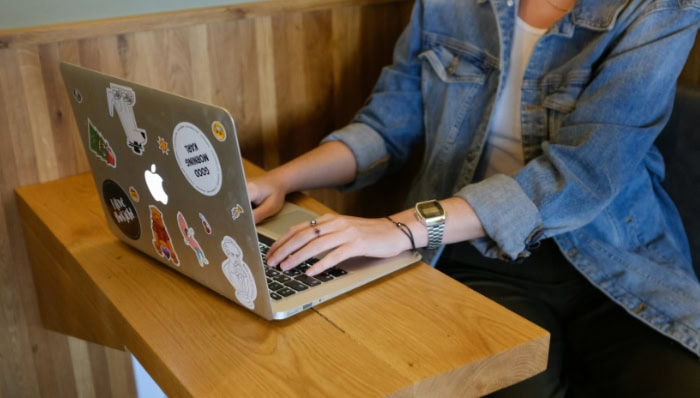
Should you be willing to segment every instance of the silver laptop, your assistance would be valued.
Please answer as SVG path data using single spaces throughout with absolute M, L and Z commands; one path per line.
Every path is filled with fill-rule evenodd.
M 234 121 L 225 109 L 161 91 L 71 64 L 61 63 L 61 71 L 109 227 L 118 238 L 171 268 L 267 319 L 283 319 L 420 260 L 420 254 L 407 252 L 390 259 L 355 258 L 312 278 L 303 273 L 306 264 L 289 272 L 267 267 L 264 262 L 265 249 L 291 225 L 313 219 L 317 215 L 288 202 L 278 215 L 256 227 L 252 214 Z

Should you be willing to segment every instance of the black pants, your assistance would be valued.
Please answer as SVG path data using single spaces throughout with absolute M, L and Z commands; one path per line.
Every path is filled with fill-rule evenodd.
M 447 246 L 436 268 L 549 331 L 551 336 L 548 368 L 545 372 L 491 395 L 497 397 L 538 398 L 543 397 L 609 397 L 622 398 L 661 397 L 665 398 L 700 397 L 700 362 L 697 356 L 633 317 L 605 296 L 574 269 L 560 253 L 553 241 L 547 239 L 525 262 L 518 264 L 484 258 L 468 242 Z

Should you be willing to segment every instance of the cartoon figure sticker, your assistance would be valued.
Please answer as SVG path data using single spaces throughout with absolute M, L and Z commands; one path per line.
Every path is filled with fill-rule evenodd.
M 113 221 L 124 234 L 131 239 L 135 240 L 139 239 L 141 233 L 140 224 L 136 210 L 130 200 L 128 195 L 124 191 L 117 183 L 112 180 L 108 179 L 103 182 L 102 189 L 103 199 Z
M 212 230 L 210 225 L 205 216 L 201 213 L 199 213 L 199 217 L 201 221 L 202 225 L 203 228 L 206 234 L 209 235 L 212 233 Z
M 226 131 L 224 126 L 221 122 L 217 121 L 213 121 L 211 126 L 212 132 L 214 136 L 218 141 L 222 142 L 226 140 Z
M 180 265 L 178 257 L 175 251 L 168 231 L 165 225 L 162 212 L 155 206 L 149 205 L 150 212 L 151 226 L 153 237 L 152 243 L 158 255 L 167 259 L 177 266 Z
M 158 145 L 159 148 L 164 155 L 168 155 L 170 150 L 168 142 L 163 138 L 159 136 L 157 141 Z
M 221 167 L 216 153 L 211 143 L 200 129 L 193 124 L 186 122 L 181 122 L 174 128 L 172 142 L 173 148 L 177 162 L 182 172 L 190 184 L 198 191 L 207 196 L 212 196 L 219 192 L 222 184 L 222 174 Z
M 113 83 L 110 83 L 110 87 L 106 89 L 107 93 L 109 115 L 113 117 L 116 110 L 126 135 L 127 144 L 135 154 L 142 155 L 144 151 L 144 147 L 147 141 L 146 131 L 142 129 L 138 128 L 133 110 L 136 100 L 135 92 L 131 88 Z
M 243 213 L 244 212 L 242 206 L 239 204 L 231 210 L 233 221 L 238 220 L 238 219 Z
M 203 267 L 209 263 L 201 247 L 195 237 L 194 238 L 195 233 L 193 228 L 189 227 L 182 213 L 178 211 L 177 216 L 177 220 L 180 231 L 182 234 L 185 244 L 190 247 L 194 251 L 200 266 Z
M 235 290 L 235 295 L 239 302 L 250 309 L 254 309 L 254 301 L 257 296 L 257 290 L 251 270 L 243 260 L 243 255 L 239 245 L 229 236 L 225 236 L 221 243 L 222 250 L 227 257 L 222 263 L 222 269 L 224 274 Z
M 115 168 L 117 163 L 116 156 L 108 141 L 104 137 L 101 132 L 97 129 L 88 117 L 88 134 L 90 151 L 94 153 L 95 155 L 109 166 Z

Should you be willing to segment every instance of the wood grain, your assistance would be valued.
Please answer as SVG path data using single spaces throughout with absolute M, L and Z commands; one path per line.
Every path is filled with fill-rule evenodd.
M 52 323 L 51 314 L 39 314 L 38 303 L 49 299 L 36 292 L 13 192 L 16 187 L 74 175 L 88 170 L 87 159 L 82 149 L 57 64 L 65 60 L 228 108 L 235 117 L 244 155 L 268 169 L 314 145 L 330 128 L 346 123 L 372 87 L 381 66 L 389 62 L 393 44 L 407 19 L 410 0 L 278 0 L 32 28 L 0 31 L 0 193 L 0 291 L 4 292 L 0 305 L 0 397 L 68 397 L 81 396 L 122 397 L 135 395 L 129 359 L 113 341 L 102 342 L 111 348 L 78 341 L 42 328 L 41 316 Z M 95 300 L 94 312 L 103 311 L 105 305 L 96 297 L 84 297 L 75 292 L 65 291 L 66 300 Z M 326 202 L 345 210 L 343 196 L 329 192 Z M 351 63 L 358 58 L 370 61 L 359 71 Z M 52 265 L 48 253 L 28 253 Z M 80 330 L 80 319 L 69 319 L 76 330 Z M 357 32 L 366 28 L 374 37 Z M 383 44 L 366 47 L 368 41 Z

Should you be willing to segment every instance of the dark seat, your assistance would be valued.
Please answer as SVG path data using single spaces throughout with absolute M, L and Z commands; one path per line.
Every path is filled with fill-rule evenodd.
M 695 88 L 679 86 L 670 120 L 658 138 L 656 142 L 664 157 L 666 165 L 666 177 L 663 184 L 679 210 L 689 239 L 693 264 L 696 274 L 700 276 L 700 88 Z

